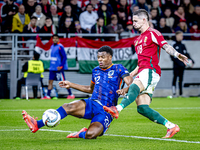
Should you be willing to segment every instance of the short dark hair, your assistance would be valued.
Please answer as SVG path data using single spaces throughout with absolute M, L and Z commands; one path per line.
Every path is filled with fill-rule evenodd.
M 35 60 L 39 60 L 40 54 L 35 51 L 34 52 L 34 58 Z
M 179 30 L 175 32 L 175 35 L 182 34 L 183 34 L 183 32 Z
M 104 18 L 100 17 L 97 19 L 97 23 L 100 19 L 104 20 Z
M 46 20 L 51 19 L 52 21 L 52 18 L 50 17 L 46 17 L 45 21 Z
M 93 5 L 90 3 L 88 4 L 87 4 L 85 9 L 87 9 L 87 8 L 90 4 L 93 8 Z
M 36 16 L 32 16 L 30 19 L 30 20 L 35 19 L 37 20 L 37 17 Z
M 111 47 L 109 46 L 101 46 L 103 47 L 99 48 L 98 52 L 104 52 L 109 53 L 112 57 L 113 55 L 113 51 Z
M 140 9 L 136 11 L 132 14 L 135 15 L 139 16 L 138 17 L 142 15 L 145 15 L 147 17 L 147 21 L 149 21 L 149 16 L 148 12 L 144 9 Z
M 57 37 L 59 38 L 58 34 L 54 34 L 53 33 L 52 38 L 56 36 Z

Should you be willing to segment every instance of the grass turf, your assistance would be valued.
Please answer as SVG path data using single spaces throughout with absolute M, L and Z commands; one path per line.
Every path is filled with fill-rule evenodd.
M 200 120 L 200 97 L 192 98 L 176 98 L 172 99 L 162 98 L 153 98 L 153 101 L 150 107 L 156 110 L 170 121 L 178 124 L 180 128 L 180 132 L 170 139 L 175 141 L 162 141 L 161 139 L 166 133 L 166 128 L 150 121 L 144 117 L 138 114 L 135 103 L 132 104 L 122 111 L 118 119 L 113 121 L 108 131 L 105 135 L 94 140 L 74 139 L 67 139 L 66 136 L 73 131 L 79 131 L 81 128 L 89 126 L 90 122 L 89 120 L 80 119 L 70 116 L 62 120 L 58 126 L 54 128 L 43 127 L 42 130 L 35 133 L 30 132 L 21 115 L 22 110 L 26 110 L 31 116 L 37 116 L 41 119 L 43 112 L 47 109 L 51 108 L 56 109 L 64 103 L 68 103 L 71 101 L 66 99 L 50 100 L 44 100 L 34 99 L 29 101 L 23 100 L 0 100 L 0 149 L 4 150 L 9 149 L 32 150 L 57 149 L 98 149 L 107 149 L 111 150 L 120 149 L 135 149 L 139 150 L 154 149 L 175 149 L 179 150 L 186 149 L 200 149 L 200 132 L 199 128 Z M 148 139 L 148 137 L 152 137 L 154 139 Z M 192 141 L 196 143 L 189 143 Z M 55 131 L 49 131 L 51 130 L 57 130 Z

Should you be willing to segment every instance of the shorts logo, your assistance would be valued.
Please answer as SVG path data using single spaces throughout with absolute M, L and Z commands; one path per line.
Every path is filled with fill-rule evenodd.
M 56 73 L 57 82 L 58 81 L 62 80 L 61 79 L 61 74 L 60 73 Z
M 112 78 L 114 73 L 114 70 L 110 70 L 108 73 L 108 78 Z
M 104 120 L 104 125 L 107 129 L 108 128 L 110 124 L 108 116 L 106 116 L 106 118 Z

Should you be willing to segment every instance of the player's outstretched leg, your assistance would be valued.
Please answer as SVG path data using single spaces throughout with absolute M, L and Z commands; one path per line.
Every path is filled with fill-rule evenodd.
M 88 129 L 84 127 L 85 128 L 83 128 L 78 132 L 73 133 L 69 134 L 66 138 L 85 138 L 86 131 L 88 130 Z

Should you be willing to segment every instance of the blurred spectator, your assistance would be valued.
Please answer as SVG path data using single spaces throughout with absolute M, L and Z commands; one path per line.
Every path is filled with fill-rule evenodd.
M 122 25 L 124 30 L 126 27 L 126 23 L 128 20 L 125 12 L 123 8 L 121 6 L 118 10 L 117 17 L 118 15 L 118 23 Z
M 36 27 L 37 17 L 33 16 L 32 16 L 29 24 L 24 27 L 23 32 L 24 33 L 30 33 L 28 34 L 33 33 L 38 33 L 40 29 L 37 25 Z M 26 41 L 30 41 L 28 42 L 35 40 L 36 40 L 36 36 L 31 36 L 29 37 L 24 37 L 25 42 Z M 30 47 L 28 48 L 33 49 L 35 44 L 34 42 L 32 43 L 26 43 L 26 47 Z M 29 55 L 30 53 L 32 56 L 33 52 L 34 51 L 29 51 Z
M 59 1 L 57 7 L 57 12 L 59 16 L 63 16 L 62 15 L 64 11 L 63 2 Z
M 107 6 L 107 10 L 112 16 L 113 12 L 113 9 L 114 5 L 113 8 L 109 2 L 109 0 L 101 0 L 100 4 L 100 8 L 102 4 L 105 4 Z
M 173 0 L 165 0 L 164 6 L 163 4 L 161 7 L 161 8 L 163 12 L 166 8 L 170 8 L 173 14 L 176 9 L 177 11 L 177 5 L 176 5 L 171 1 Z
M 93 7 L 93 11 L 97 13 L 99 7 L 98 6 L 99 1 L 97 0 L 90 0 L 90 5 L 91 3 Z
M 83 11 L 81 9 L 78 5 L 77 0 L 70 0 L 70 4 L 72 9 L 72 13 L 76 14 L 79 18 L 81 12 Z
M 138 8 L 141 9 L 145 9 L 148 13 L 149 11 L 149 9 L 147 3 L 146 5 L 146 0 L 137 0 L 139 1 L 135 4 L 140 7 Z
M 70 17 L 66 17 L 65 22 L 65 26 L 60 27 L 59 29 L 59 33 L 66 33 L 66 37 L 68 37 L 68 33 L 75 33 L 75 29 L 72 23 L 72 21 Z
M 192 25 L 190 29 L 190 33 L 194 33 L 194 36 L 191 36 L 191 39 L 194 40 L 200 40 L 200 35 L 196 35 L 195 33 L 200 34 L 200 30 L 198 29 L 198 25 L 197 21 L 194 21 L 192 24 Z
M 30 21 L 30 18 L 28 14 L 25 14 L 25 9 L 23 5 L 20 5 L 19 8 L 18 13 L 13 16 L 12 28 L 12 32 L 15 33 L 19 33 L 23 32 L 23 30 L 24 26 L 28 25 Z
M 48 4 L 48 0 L 41 0 L 41 3 L 40 4 L 42 8 L 42 13 L 46 16 L 50 17 L 51 14 L 50 9 L 50 5 Z
M 88 31 L 82 28 L 81 27 L 80 22 L 79 21 L 75 21 L 75 33 L 78 33 L 76 34 L 81 33 L 90 33 Z
M 114 13 L 111 17 L 111 24 L 108 25 L 107 28 L 108 33 L 115 33 L 119 34 L 119 38 L 121 39 L 120 35 L 124 30 L 121 24 L 118 24 L 118 19 L 116 15 Z M 110 41 L 115 41 L 115 38 L 112 37 L 112 38 L 107 39 Z
M 160 18 L 159 23 L 159 24 L 156 29 L 162 33 L 172 33 L 172 31 L 170 27 L 166 25 L 166 20 L 164 17 Z M 171 39 L 171 36 L 164 36 L 165 40 L 167 40 Z
M 172 30 L 173 32 L 173 28 L 175 25 L 174 26 L 175 21 L 174 17 L 172 15 L 171 9 L 170 8 L 166 8 L 164 11 L 164 16 L 166 19 L 166 25 L 169 26 Z
M 39 33 L 51 33 L 52 35 L 57 33 L 58 32 L 58 28 L 56 28 L 56 27 L 53 23 L 51 18 L 50 17 L 46 17 L 44 26 L 39 30 Z M 51 36 L 42 37 L 44 36 L 40 37 L 43 39 L 41 40 L 50 40 Z
M 13 17 L 18 11 L 18 7 L 14 4 L 13 0 L 7 0 L 6 4 L 2 6 L 1 11 L 2 15 L 1 13 L 2 20 L 1 31 L 1 33 L 10 32 L 11 32 Z M 5 39 L 4 36 L 3 39 Z
M 139 10 L 139 6 L 135 5 L 133 5 L 132 4 L 131 9 L 132 15 L 135 11 Z
M 51 17 L 54 25 L 58 28 L 59 27 L 58 24 L 59 26 L 59 21 L 60 17 L 57 13 L 57 6 L 55 5 L 51 5 L 50 9 L 51 13 Z
M 107 29 L 105 25 L 104 27 L 104 19 L 102 18 L 98 18 L 97 21 L 97 23 L 93 25 L 91 29 L 91 33 L 99 33 L 97 34 L 107 33 Z M 104 41 L 107 39 L 103 37 L 104 38 L 97 38 L 94 40 L 99 41 Z
M 119 8 L 123 8 L 123 9 L 126 15 L 127 19 L 127 20 L 131 20 L 132 16 L 131 10 L 130 9 L 130 5 L 127 4 L 127 0 L 119 0 L 119 4 L 117 6 L 118 10 Z
M 113 14 L 117 14 L 118 8 L 117 9 L 118 1 L 119 0 L 109 0 L 109 4 L 111 5 L 113 10 Z M 105 0 L 102 2 L 107 1 Z
M 194 12 L 194 6 L 192 5 L 190 0 L 183 0 L 183 3 L 184 11 L 190 14 L 193 14 Z
M 99 18 L 102 17 L 100 18 L 104 18 L 104 24 L 106 27 L 109 23 L 110 25 L 111 14 L 112 16 L 111 12 L 108 11 L 107 6 L 106 4 L 101 4 L 99 10 L 98 9 L 98 14 Z
M 37 25 L 36 27 L 37 18 L 38 17 L 32 16 L 30 20 L 30 23 L 23 28 L 23 33 L 38 33 L 40 29 Z
M 152 17 L 150 13 L 149 15 L 149 23 L 150 27 L 154 29 L 154 24 L 152 22 Z
M 79 20 L 82 28 L 85 29 L 90 32 L 91 28 L 96 22 L 96 21 L 98 18 L 98 16 L 96 12 L 92 11 L 93 9 L 92 5 L 90 4 L 89 3 L 86 7 L 86 11 L 82 12 L 80 15 Z
M 25 14 L 26 12 L 29 16 L 30 18 L 32 16 L 35 11 L 35 6 L 36 8 L 37 4 L 34 0 L 28 0 L 27 3 L 28 4 L 23 6 L 25 6 Z
M 180 20 L 177 26 L 174 30 L 176 31 L 174 32 L 178 31 L 182 31 L 184 33 L 190 33 L 189 30 L 188 25 L 186 23 L 186 19 L 180 19 Z M 184 37 L 185 40 L 189 40 L 191 38 L 188 36 L 184 36 Z
M 33 16 L 37 17 L 37 21 L 36 26 L 39 26 L 41 29 L 43 27 L 45 23 L 46 17 L 42 12 L 42 7 L 39 5 L 38 4 L 35 8 L 35 13 L 34 11 Z
M 191 21 L 190 15 L 184 11 L 184 7 L 182 6 L 178 6 L 178 7 L 177 11 L 174 12 L 175 16 L 175 25 L 177 25 L 178 24 L 180 19 L 184 19 L 182 20 L 186 19 L 186 22 L 188 26 Z
M 157 28 L 159 20 L 158 12 L 157 8 L 151 8 L 150 11 L 151 18 L 151 22 L 152 22 L 155 28 Z
M 152 3 L 152 8 L 156 8 L 158 13 L 158 16 L 161 16 L 162 15 L 162 11 L 159 5 L 159 0 L 153 0 Z
M 193 15 L 194 21 L 197 21 L 198 27 L 199 30 L 200 28 L 200 19 L 197 18 L 200 18 L 200 5 L 196 5 L 195 8 L 194 14 Z
M 70 5 L 66 5 L 65 8 L 65 10 L 60 19 L 59 23 L 59 27 L 65 26 L 65 19 L 66 17 L 70 17 L 73 24 L 74 24 L 74 21 L 78 20 L 78 16 L 76 14 L 72 13 L 72 9 Z
M 130 19 L 127 23 L 127 25 L 125 31 L 126 32 L 135 34 L 135 33 L 139 34 L 139 33 L 136 29 L 135 31 L 133 27 L 133 23 Z

